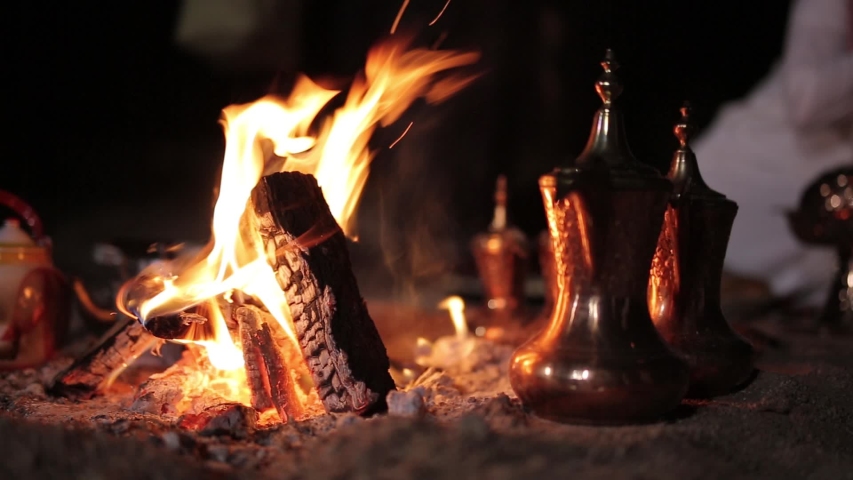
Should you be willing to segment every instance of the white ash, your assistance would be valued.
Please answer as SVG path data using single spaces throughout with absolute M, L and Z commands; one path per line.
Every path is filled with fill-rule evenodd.
M 165 447 L 170 450 L 175 451 L 179 450 L 181 446 L 181 442 L 180 437 L 178 433 L 173 431 L 162 433 L 161 438 Z
M 405 392 L 416 392 L 422 398 L 426 412 L 431 415 L 441 417 L 457 417 L 473 409 L 483 399 L 500 395 L 510 398 L 515 397 L 508 380 L 508 366 L 514 347 L 495 343 L 491 341 L 475 337 L 468 337 L 470 349 L 466 355 L 446 364 L 443 368 L 433 366 L 424 371 L 411 385 L 404 389 Z M 402 412 L 411 407 L 405 403 L 417 402 L 415 395 L 404 397 L 394 396 L 395 408 L 400 408 Z M 391 395 L 389 395 L 389 410 L 391 407 Z
M 390 391 L 387 396 L 388 411 L 389 415 L 417 418 L 423 417 L 426 413 L 426 409 L 424 400 L 425 390 L 424 386 L 419 386 L 407 391 Z
M 434 372 L 443 372 L 452 379 L 453 387 L 460 392 L 472 395 L 478 395 L 493 394 L 511 391 L 507 377 L 509 363 L 513 350 L 511 346 L 497 344 L 491 341 L 471 336 L 471 348 L 468 355 L 444 367 L 431 367 L 414 382 L 414 385 L 440 383 Z
M 25 396 L 40 398 L 46 398 L 45 389 L 50 385 L 54 376 L 63 368 L 71 363 L 70 359 L 65 358 L 50 362 L 38 369 L 29 368 L 17 371 L 5 373 L 5 377 L 0 384 L 0 395 L 7 395 L 14 398 Z

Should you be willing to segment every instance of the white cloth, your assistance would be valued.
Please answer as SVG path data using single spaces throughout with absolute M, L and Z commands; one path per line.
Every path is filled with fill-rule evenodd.
M 766 280 L 775 294 L 786 295 L 803 288 L 815 287 L 818 291 L 831 280 L 836 261 L 832 250 L 808 247 L 798 242 L 789 229 L 784 212 L 797 207 L 804 188 L 824 171 L 834 167 L 853 164 L 853 57 L 851 23 L 853 2 L 846 0 L 795 0 L 790 17 L 783 57 L 767 77 L 744 99 L 725 106 L 705 134 L 693 144 L 706 182 L 738 203 L 740 208 L 732 233 L 725 267 L 734 273 Z

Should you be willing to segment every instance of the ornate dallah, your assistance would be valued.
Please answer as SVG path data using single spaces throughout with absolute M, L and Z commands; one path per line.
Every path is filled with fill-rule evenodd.
M 681 109 L 681 118 L 673 130 L 680 144 L 673 156 L 668 177 L 673 183 L 674 189 L 665 217 L 650 275 L 648 298 L 652 319 L 665 340 L 688 360 L 691 370 L 691 385 L 687 396 L 704 397 L 726 393 L 747 380 L 753 371 L 754 351 L 750 344 L 732 330 L 723 315 L 720 304 L 721 275 L 731 229 L 738 209 L 737 204 L 706 185 L 701 176 L 696 157 L 689 144 L 694 128 L 690 120 L 690 106 L 686 102 Z
M 607 424 L 653 421 L 678 405 L 688 386 L 687 365 L 673 353 L 660 336 L 650 318 L 646 295 L 650 266 L 673 185 L 653 168 L 636 160 L 628 147 L 618 102 L 623 87 L 615 73 L 618 66 L 612 51 L 608 50 L 602 64 L 604 71 L 595 85 L 603 104 L 597 112 L 586 148 L 577 158 L 541 177 L 540 184 L 554 252 L 559 292 L 548 326 L 514 353 L 510 367 L 510 383 L 527 409 L 542 417 L 565 422 Z

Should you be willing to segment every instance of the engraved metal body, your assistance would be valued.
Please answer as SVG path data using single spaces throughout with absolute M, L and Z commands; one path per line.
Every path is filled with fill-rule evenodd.
M 571 164 L 541 177 L 540 185 L 553 245 L 559 292 L 548 326 L 515 351 L 510 366 L 510 382 L 525 407 L 541 417 L 572 423 L 613 424 L 654 421 L 678 405 L 688 386 L 687 365 L 675 355 L 661 338 L 650 319 L 646 296 L 649 269 L 672 185 L 652 168 L 634 160 L 626 141 L 620 112 L 614 104 L 622 89 L 613 71 L 617 66 L 610 49 L 602 65 L 605 71 L 595 86 L 604 104 L 596 114 L 592 131 L 584 152 Z
M 538 252 L 540 268 L 543 282 L 544 304 L 536 320 L 537 322 L 551 317 L 559 292 L 553 246 L 549 230 L 543 230 L 538 238 Z
M 726 393 L 747 380 L 753 372 L 754 350 L 748 342 L 731 329 L 723 315 L 720 304 L 721 277 L 730 233 L 738 208 L 737 204 L 709 188 L 702 179 L 695 156 L 689 145 L 689 138 L 693 130 L 689 120 L 689 105 L 681 108 L 682 118 L 673 130 L 681 143 L 673 158 L 668 176 L 673 183 L 674 190 L 665 218 L 651 270 L 648 291 L 648 298 L 651 316 L 660 333 L 668 343 L 686 358 L 691 370 L 691 384 L 688 397 L 706 397 Z

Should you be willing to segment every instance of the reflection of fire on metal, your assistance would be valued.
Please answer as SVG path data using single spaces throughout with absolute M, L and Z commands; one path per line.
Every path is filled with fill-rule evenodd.
M 351 271 L 345 236 L 354 236 L 353 214 L 368 175 L 372 155 L 367 143 L 375 128 L 395 122 L 415 99 L 421 98 L 438 104 L 473 81 L 474 76 L 448 72 L 478 61 L 475 53 L 410 48 L 406 40 L 393 39 L 377 45 L 368 56 L 365 69 L 346 94 L 345 103 L 326 118 L 319 114 L 341 92 L 324 89 L 302 76 L 286 100 L 270 95 L 250 104 L 230 106 L 224 110 L 226 148 L 219 194 L 213 217 L 211 242 L 200 252 L 154 263 L 124 285 L 116 302 L 125 314 L 139 320 L 144 329 L 125 336 L 126 345 L 109 340 L 57 377 L 53 390 L 67 395 L 94 394 L 105 385 L 97 375 L 80 375 L 80 371 L 120 371 L 132 344 L 150 342 L 151 335 L 186 345 L 190 352 L 174 369 L 183 375 L 205 373 L 223 401 L 251 405 L 262 411 L 274 407 L 282 421 L 312 412 L 318 401 L 326 411 L 366 413 L 384 408 L 386 391 L 393 389 L 387 355 Z M 151 397 L 159 378 L 151 378 L 146 395 Z
M 513 353 L 509 374 L 513 389 L 528 409 L 543 417 L 563 421 L 587 423 L 628 423 L 655 419 L 677 406 L 688 389 L 688 366 L 673 353 L 660 337 L 649 315 L 646 293 L 651 265 L 672 185 L 653 168 L 635 160 L 627 143 L 618 101 L 623 86 L 614 71 L 619 67 L 610 49 L 601 64 L 604 70 L 595 85 L 603 104 L 596 113 L 587 146 L 577 159 L 541 177 L 539 182 L 554 250 L 559 294 L 547 327 Z
M 690 106 L 686 103 L 681 109 L 681 118 L 673 130 L 680 144 L 673 157 L 668 177 L 673 183 L 674 191 L 664 216 L 664 221 L 652 265 L 648 287 L 648 301 L 651 317 L 660 334 L 689 363 L 691 378 L 688 397 L 708 397 L 724 394 L 747 381 L 753 371 L 754 350 L 751 345 L 731 328 L 723 314 L 720 303 L 721 276 L 730 232 L 738 210 L 737 204 L 703 182 L 696 157 L 689 143 L 694 129 L 690 116 Z

